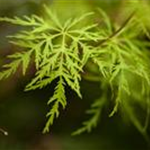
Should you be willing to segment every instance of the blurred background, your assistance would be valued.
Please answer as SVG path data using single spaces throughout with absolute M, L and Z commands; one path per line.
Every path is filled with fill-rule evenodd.
M 61 112 L 60 118 L 56 119 L 49 134 L 42 134 L 42 130 L 46 122 L 46 118 L 45 116 L 49 108 L 47 105 L 47 101 L 52 94 L 55 83 L 41 90 L 37 90 L 28 92 L 24 92 L 24 88 L 34 74 L 34 70 L 31 65 L 30 72 L 24 77 L 22 76 L 19 70 L 15 75 L 4 81 L 0 81 L 0 127 L 8 132 L 8 136 L 4 136 L 0 131 L 0 150 L 77 150 L 135 150 L 139 149 L 142 150 L 148 150 L 148 145 L 142 136 L 133 125 L 122 121 L 121 116 L 118 114 L 111 118 L 108 117 L 108 112 L 103 112 L 100 123 L 97 128 L 93 130 L 90 134 L 85 133 L 74 137 L 70 134 L 79 127 L 81 126 L 81 122 L 87 118 L 84 114 L 86 109 L 88 109 L 92 101 L 100 95 L 99 87 L 99 83 L 82 80 L 81 83 L 81 91 L 84 99 L 80 99 L 69 89 L 67 89 L 67 93 L 68 105 L 65 111 Z M 8 17 L 36 14 L 42 14 L 42 5 L 45 3 L 49 5 L 57 11 L 61 13 L 66 13 L 65 15 L 71 16 L 73 14 L 77 14 L 86 11 L 91 11 L 97 7 L 101 7 L 113 17 L 117 17 L 117 13 L 119 17 L 119 13 L 124 7 L 124 0 L 12 0 L 0 0 L 0 16 L 10 16 Z M 0 22 L 0 67 L 4 63 L 7 55 L 15 51 L 16 47 L 8 43 L 6 36 L 15 33 L 18 29 L 18 28 L 5 23 Z

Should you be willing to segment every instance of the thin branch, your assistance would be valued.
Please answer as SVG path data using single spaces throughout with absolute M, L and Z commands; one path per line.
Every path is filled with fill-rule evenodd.
M 135 11 L 131 13 L 131 14 L 125 21 L 122 25 L 122 27 L 121 25 L 119 29 L 118 29 L 107 38 L 104 40 L 102 40 L 95 44 L 97 45 L 94 46 L 100 46 L 107 42 L 108 41 L 122 32 L 122 31 L 125 27 L 126 26 L 127 26 L 130 21 L 133 17 L 135 13 Z
M 1 134 L 2 132 L 6 137 L 8 134 L 8 132 L 1 128 L 0 129 Z

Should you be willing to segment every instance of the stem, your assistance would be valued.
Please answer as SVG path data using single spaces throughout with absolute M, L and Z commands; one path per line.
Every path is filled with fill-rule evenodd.
M 2 132 L 6 137 L 8 134 L 8 132 L 1 128 L 0 127 L 0 132 Z
M 126 27 L 124 26 L 128 26 L 127 25 L 133 17 L 135 13 L 135 11 L 131 13 L 131 14 L 121 26 L 119 29 L 118 29 L 107 38 L 103 40 L 102 40 L 95 44 L 97 45 L 94 46 L 100 46 L 104 44 L 108 41 L 122 32 L 122 30 Z

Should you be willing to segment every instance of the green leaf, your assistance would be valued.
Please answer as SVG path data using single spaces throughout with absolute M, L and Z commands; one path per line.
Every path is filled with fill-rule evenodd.
M 48 104 L 55 103 L 52 106 L 52 107 L 48 113 L 47 114 L 48 120 L 45 127 L 43 131 L 43 133 L 49 132 L 49 127 L 52 125 L 55 118 L 58 118 L 59 114 L 59 110 L 60 104 L 63 108 L 63 109 L 65 108 L 67 103 L 66 100 L 64 85 L 64 81 L 63 80 L 61 76 L 58 82 L 58 85 L 56 86 L 54 94 L 50 99 L 48 102 Z
M 101 113 L 104 106 L 106 104 L 105 101 L 106 100 L 105 97 L 101 97 L 103 98 L 100 98 L 94 101 L 94 103 L 92 104 L 90 109 L 86 111 L 86 113 L 92 115 L 92 117 L 88 120 L 83 122 L 82 124 L 83 126 L 72 133 L 73 137 L 74 135 L 78 135 L 84 132 L 91 132 L 92 129 L 96 127 L 100 118 Z

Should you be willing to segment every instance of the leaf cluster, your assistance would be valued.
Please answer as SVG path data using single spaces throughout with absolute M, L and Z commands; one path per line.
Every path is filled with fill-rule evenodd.
M 4 21 L 13 24 L 25 27 L 25 29 L 23 29 L 15 35 L 9 36 L 11 43 L 22 48 L 19 52 L 9 55 L 8 58 L 12 60 L 10 63 L 4 65 L 3 69 L 0 73 L 0 80 L 7 78 L 16 72 L 18 67 L 21 65 L 23 75 L 25 75 L 31 60 L 34 60 L 36 68 L 35 76 L 25 88 L 26 91 L 31 90 L 40 89 L 50 84 L 55 80 L 57 80 L 57 84 L 55 88 L 53 96 L 49 98 L 48 105 L 51 104 L 51 109 L 47 114 L 48 120 L 43 131 L 44 133 L 49 131 L 49 127 L 53 124 L 54 119 L 59 116 L 60 107 L 65 108 L 67 104 L 67 100 L 65 94 L 65 86 L 69 86 L 72 90 L 76 92 L 79 97 L 82 98 L 80 87 L 80 80 L 84 77 L 84 73 L 89 70 L 91 67 L 88 62 L 92 62 L 97 68 L 96 72 L 99 79 L 98 82 L 103 85 L 106 81 L 107 88 L 102 88 L 104 94 L 93 103 L 90 110 L 86 112 L 92 116 L 92 118 L 84 122 L 82 127 L 72 134 L 79 134 L 85 131 L 91 131 L 92 128 L 96 126 L 100 117 L 102 110 L 107 103 L 114 102 L 114 107 L 109 116 L 112 116 L 120 109 L 122 113 L 125 113 L 141 133 L 145 134 L 148 123 L 150 104 L 149 106 L 150 75 L 149 66 L 150 68 L 149 59 L 149 42 L 139 38 L 144 37 L 148 38 L 149 32 L 146 25 L 142 24 L 142 29 L 139 19 L 139 14 L 135 10 L 126 18 L 122 24 L 112 22 L 107 14 L 99 8 L 97 12 L 100 22 L 93 22 L 89 24 L 88 20 L 91 16 L 95 16 L 95 13 L 91 12 L 87 13 L 75 18 L 70 18 L 62 23 L 60 18 L 46 6 L 44 6 L 46 17 L 40 17 L 36 15 L 32 15 L 31 17 L 25 16 L 21 18 L 16 17 L 12 18 L 2 17 L 0 21 Z M 138 118 L 133 104 L 137 104 L 139 108 L 146 112 L 145 122 L 144 127 Z M 112 100 L 109 100 L 107 95 L 106 89 L 111 88 Z M 87 22 L 87 24 L 83 26 L 82 22 Z

